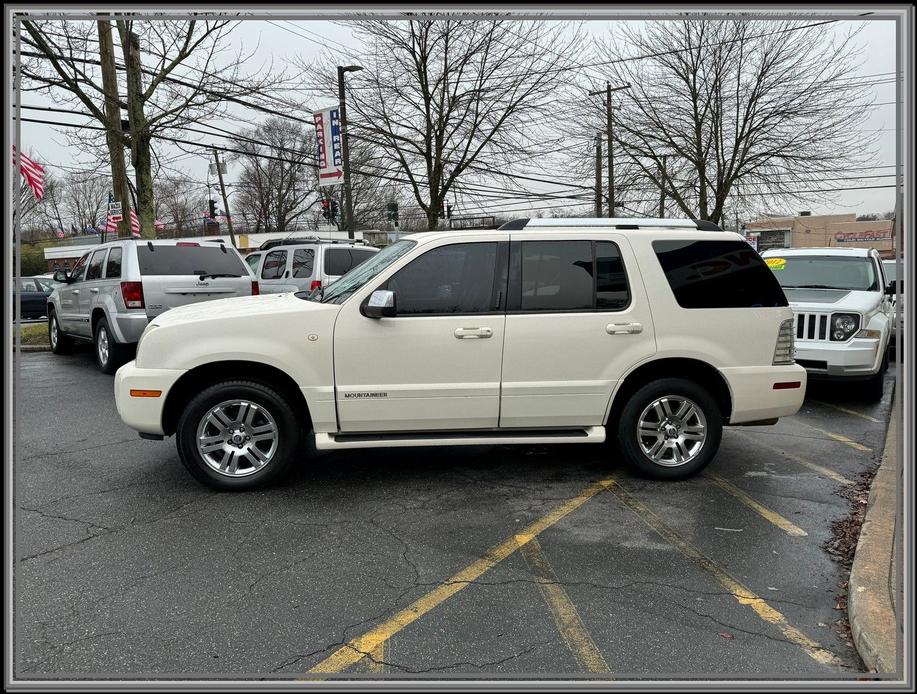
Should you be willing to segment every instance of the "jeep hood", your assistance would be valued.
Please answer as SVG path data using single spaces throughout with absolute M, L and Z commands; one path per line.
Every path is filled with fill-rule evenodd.
M 874 309 L 879 303 L 883 295 L 879 292 L 871 291 L 843 290 L 801 289 L 785 288 L 784 293 L 791 307 L 796 310 L 810 310 L 822 312 L 844 311 L 866 313 Z

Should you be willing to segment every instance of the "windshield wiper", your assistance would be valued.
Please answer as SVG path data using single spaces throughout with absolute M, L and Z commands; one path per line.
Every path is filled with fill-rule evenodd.
M 826 289 L 839 290 L 842 288 L 832 286 L 822 285 L 788 285 L 783 288 L 807 288 Z
M 208 278 L 238 278 L 242 276 L 237 274 L 223 273 L 211 273 L 209 274 L 202 274 L 199 276 L 199 280 L 202 281 Z

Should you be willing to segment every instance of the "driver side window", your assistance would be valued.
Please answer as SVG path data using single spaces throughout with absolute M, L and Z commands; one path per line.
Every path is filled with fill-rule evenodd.
M 72 281 L 77 282 L 82 281 L 84 278 L 87 263 L 89 256 L 89 252 L 79 259 L 70 274 Z

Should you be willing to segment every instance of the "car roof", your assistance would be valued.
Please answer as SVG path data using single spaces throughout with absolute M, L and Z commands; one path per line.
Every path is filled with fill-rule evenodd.
M 813 247 L 805 248 L 793 248 L 769 249 L 762 252 L 762 256 L 801 256 L 810 255 L 831 256 L 854 257 L 868 257 L 874 249 L 864 248 Z

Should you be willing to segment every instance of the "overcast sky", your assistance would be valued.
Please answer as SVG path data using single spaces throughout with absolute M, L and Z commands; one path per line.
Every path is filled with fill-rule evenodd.
M 252 61 L 252 71 L 272 62 L 281 69 L 292 57 L 310 61 L 330 49 L 336 52 L 342 65 L 354 60 L 347 54 L 347 48 L 357 46 L 349 28 L 327 21 L 295 20 L 246 20 L 230 35 L 238 46 L 249 48 L 259 45 L 256 56 Z M 895 106 L 895 83 L 888 81 L 873 86 L 875 103 L 862 129 L 878 132 L 877 161 L 876 178 L 841 181 L 826 187 L 865 187 L 838 193 L 835 202 L 821 203 L 814 199 L 798 206 L 799 210 L 808 209 L 814 213 L 883 212 L 894 208 L 894 188 L 868 188 L 894 184 L 895 142 Z M 861 22 L 841 22 L 825 27 L 825 31 L 846 31 L 854 24 L 864 27 L 856 39 L 862 48 L 862 64 L 853 76 L 868 76 L 869 82 L 892 77 L 895 69 L 895 45 L 894 22 L 874 20 Z M 82 169 L 93 166 L 67 145 L 60 127 L 28 123 L 22 123 L 22 141 L 24 149 L 33 153 L 38 160 L 59 174 L 67 173 L 63 167 Z M 199 152 L 182 153 L 166 142 L 154 143 L 162 157 L 181 156 L 175 164 L 207 190 L 209 151 L 201 147 Z M 511 171 L 518 174 L 551 175 L 551 159 Z M 25 110 L 23 116 L 73 123 L 80 121 L 79 117 Z M 598 36 L 605 36 L 617 21 L 594 20 L 587 22 L 587 31 Z M 262 120 L 267 115 L 235 106 L 232 113 L 250 123 Z M 509 203 L 519 217 L 526 216 L 525 207 L 541 208 L 548 204 L 545 200 L 526 203 Z M 227 145 L 226 139 L 187 133 L 183 137 L 208 144 Z M 54 105 L 53 100 L 28 92 L 22 102 L 26 105 Z M 310 118 L 309 108 L 332 105 L 330 101 L 315 98 L 298 117 Z M 775 208 L 762 199 L 757 212 L 793 212 L 797 210 Z M 553 186 L 526 182 L 526 187 L 535 192 L 557 190 Z M 473 212 L 474 200 L 462 200 L 456 213 Z M 214 125 L 234 130 L 240 127 L 237 121 L 213 121 Z M 234 182 L 239 172 L 237 165 L 230 165 L 227 181 Z M 492 207 L 495 201 L 487 200 L 478 204 Z M 861 176 L 864 172 L 851 172 L 851 176 Z

